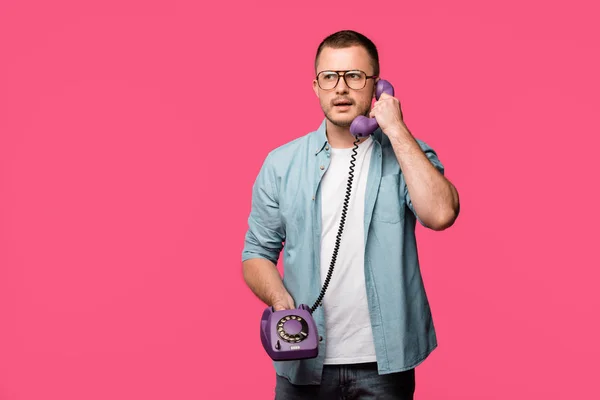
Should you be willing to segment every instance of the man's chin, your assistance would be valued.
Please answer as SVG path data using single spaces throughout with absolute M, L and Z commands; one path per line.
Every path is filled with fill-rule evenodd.
M 342 114 L 330 111 L 324 113 L 326 118 L 334 125 L 343 128 L 349 128 L 355 118 L 359 115 L 363 115 L 368 116 L 369 110 L 365 111 L 365 113 L 361 114 L 356 114 L 352 113 L 352 115 L 344 113 Z
M 326 118 L 334 125 L 342 128 L 346 128 L 350 127 L 351 124 L 355 117 L 355 116 L 350 117 L 348 116 L 333 116 L 330 114 L 325 114 Z

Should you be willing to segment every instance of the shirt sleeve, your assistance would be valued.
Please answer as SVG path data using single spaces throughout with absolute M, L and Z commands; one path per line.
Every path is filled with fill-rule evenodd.
M 248 220 L 248 229 L 245 236 L 244 247 L 242 253 L 242 261 L 254 258 L 264 258 L 269 260 L 275 264 L 277 264 L 285 239 L 285 232 L 279 209 L 279 201 L 274 168 L 269 154 L 265 160 L 253 185 L 252 194 L 251 210 Z
M 419 139 L 415 139 L 429 160 L 443 176 L 445 169 L 443 165 L 439 159 L 436 152 L 429 145 Z M 402 186 L 405 202 L 409 208 L 415 216 L 421 225 L 425 226 L 416 213 L 410 197 L 406 183 L 402 177 Z

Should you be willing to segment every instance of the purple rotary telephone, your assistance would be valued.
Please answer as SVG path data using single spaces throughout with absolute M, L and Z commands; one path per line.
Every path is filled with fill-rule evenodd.
M 343 228 L 350 195 L 350 190 L 352 186 L 354 163 L 360 137 L 371 135 L 379 127 L 375 118 L 370 118 L 361 115 L 355 118 L 350 127 L 350 132 L 356 139 L 350 168 L 350 172 L 340 225 L 330 267 L 320 294 L 314 305 L 310 308 L 305 304 L 299 305 L 296 309 L 275 311 L 272 307 L 267 307 L 262 314 L 260 332 L 261 342 L 268 355 L 275 361 L 296 360 L 314 358 L 318 356 L 318 347 L 319 337 L 317 327 L 312 315 L 314 311 L 321 303 L 331 277 L 339 248 L 340 239 Z M 379 80 L 376 85 L 376 99 L 378 100 L 383 92 L 394 96 L 393 86 L 385 80 Z

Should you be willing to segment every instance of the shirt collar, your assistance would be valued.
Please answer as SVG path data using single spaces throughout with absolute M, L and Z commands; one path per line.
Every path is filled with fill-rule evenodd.
M 316 131 L 314 131 L 312 136 L 311 147 L 314 151 L 317 156 L 328 144 L 326 133 L 326 118 L 324 118 L 319 127 Z
M 328 142 L 326 132 L 326 118 L 324 118 L 317 130 L 313 131 L 311 138 L 311 148 L 316 156 L 322 151 L 328 146 Z M 381 143 L 382 136 L 383 134 L 380 128 L 376 128 L 378 129 L 372 134 L 374 142 Z

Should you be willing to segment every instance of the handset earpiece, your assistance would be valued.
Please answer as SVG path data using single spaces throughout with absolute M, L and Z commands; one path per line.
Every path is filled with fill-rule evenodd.
M 362 137 L 370 135 L 379 127 L 375 118 L 370 118 L 361 115 L 356 117 L 351 124 L 350 129 L 351 134 L 354 136 Z M 391 96 L 394 96 L 394 89 L 392 85 L 388 81 L 384 80 L 379 80 L 376 85 L 376 98 L 378 101 L 382 93 L 385 93 Z

